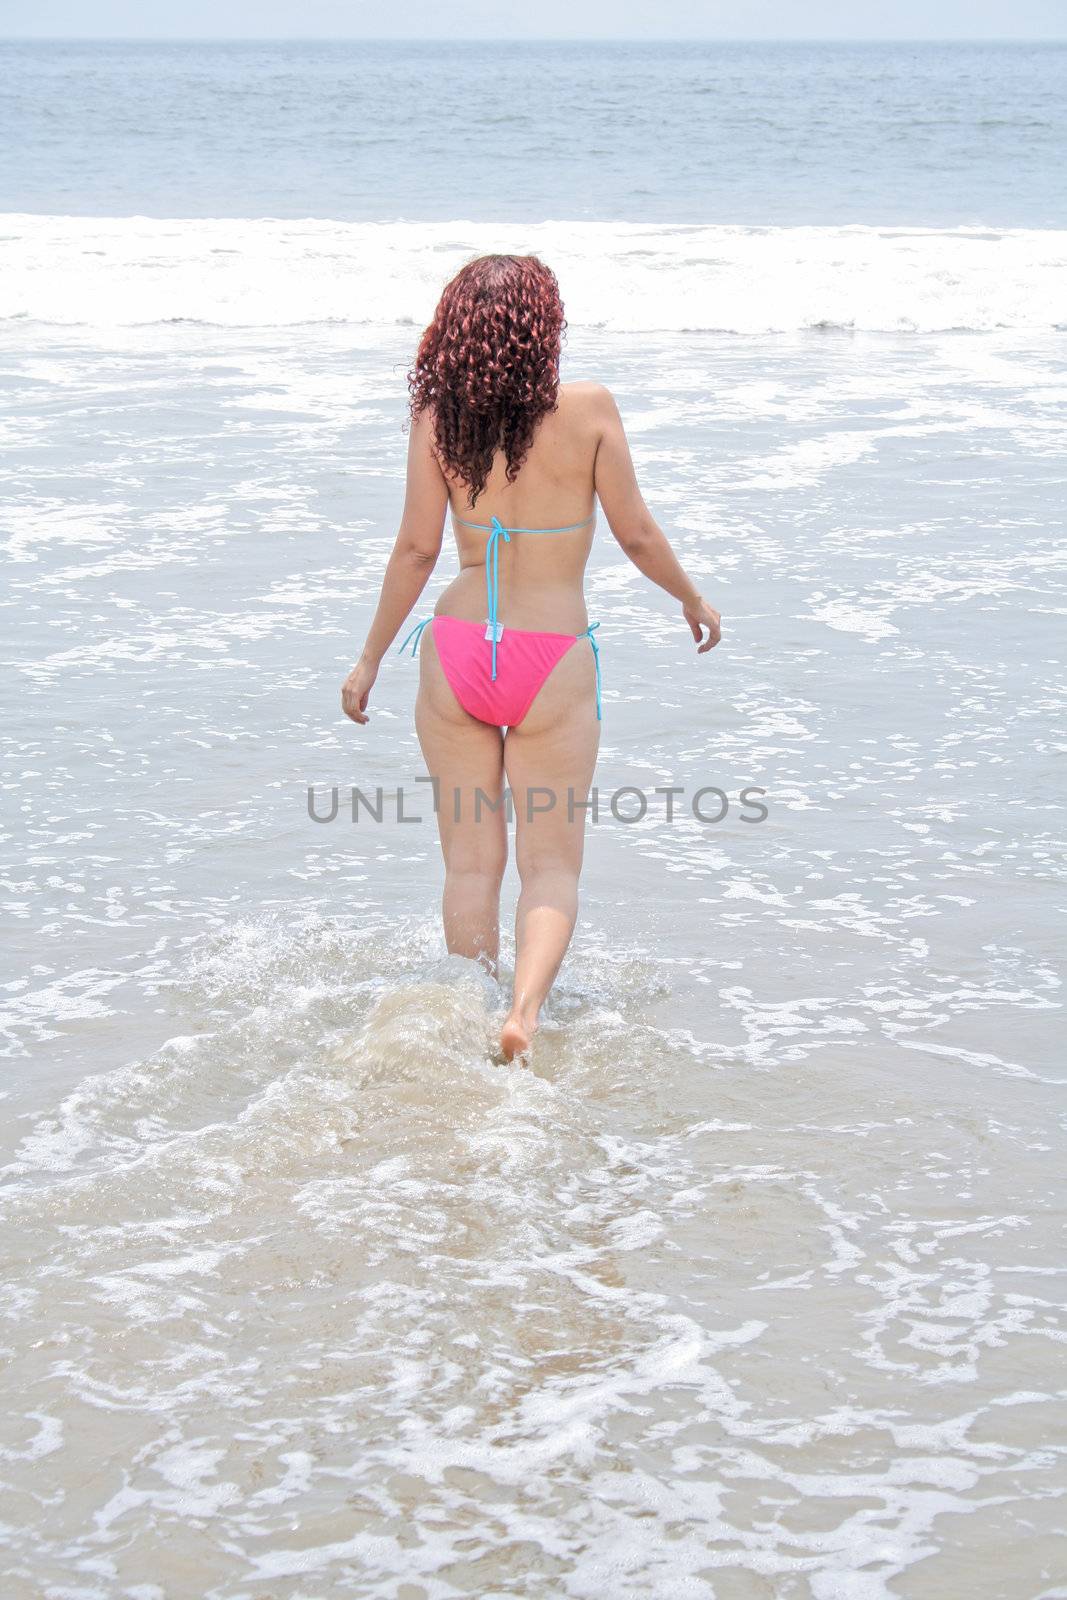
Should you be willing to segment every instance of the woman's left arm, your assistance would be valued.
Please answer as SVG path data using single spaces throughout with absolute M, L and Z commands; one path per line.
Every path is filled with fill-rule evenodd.
M 385 571 L 379 601 L 361 655 L 342 686 L 342 709 L 352 720 L 365 725 L 367 701 L 381 661 L 422 592 L 440 554 L 448 495 L 448 486 L 431 448 L 431 421 L 428 409 L 412 421 L 409 438 L 405 503 L 399 531 Z

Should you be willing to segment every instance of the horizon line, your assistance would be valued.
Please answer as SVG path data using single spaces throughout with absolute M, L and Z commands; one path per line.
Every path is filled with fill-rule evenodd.
M 1010 45 L 1067 44 L 1067 36 L 924 36 L 920 37 L 827 35 L 762 37 L 756 36 L 674 35 L 670 36 L 526 35 L 489 36 L 454 34 L 435 36 L 396 35 L 386 36 L 277 34 L 273 35 L 95 35 L 73 34 L 43 35 L 0 35 L 0 44 L 77 42 L 84 43 L 196 43 L 200 44 L 347 43 L 379 44 L 424 43 L 513 44 L 517 43 L 604 44 L 805 44 L 887 44 L 910 45 L 964 44 L 1005 44 Z

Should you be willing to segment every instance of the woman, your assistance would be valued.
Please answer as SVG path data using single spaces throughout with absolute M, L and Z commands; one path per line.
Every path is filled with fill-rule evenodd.
M 408 638 L 421 655 L 415 724 L 434 791 L 445 870 L 443 918 L 448 951 L 481 961 L 496 977 L 500 890 L 507 854 L 505 779 L 513 800 L 519 877 L 513 1000 L 499 1042 L 507 1061 L 527 1050 L 575 926 L 588 794 L 598 750 L 601 707 L 598 647 L 585 608 L 582 581 L 593 538 L 595 499 L 601 504 L 614 537 L 641 572 L 678 601 L 701 654 L 720 641 L 720 616 L 696 591 L 643 502 L 616 403 L 606 387 L 590 380 L 560 385 L 559 366 L 565 322 L 556 276 L 535 256 L 490 255 L 471 261 L 447 284 L 410 372 L 411 420 L 404 512 L 366 644 L 341 690 L 344 713 L 361 725 L 382 658 L 418 599 L 439 557 L 446 510 L 452 513 L 461 571 Z

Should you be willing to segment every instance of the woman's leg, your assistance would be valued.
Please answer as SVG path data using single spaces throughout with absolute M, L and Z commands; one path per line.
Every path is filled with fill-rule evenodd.
M 587 641 L 579 640 L 554 668 L 520 726 L 506 733 L 504 763 L 516 815 L 516 856 L 521 886 L 516 915 L 516 959 L 513 1003 L 500 1039 L 507 1060 L 528 1047 L 543 1003 L 566 952 L 575 926 L 589 792 L 598 750 L 600 725 L 596 717 L 594 664 Z
M 445 872 L 442 912 L 448 952 L 480 960 L 495 978 L 499 946 L 499 896 L 507 855 L 506 811 L 503 802 L 503 737 L 500 730 L 470 716 L 459 704 L 440 666 L 431 629 L 425 630 L 420 651 L 420 686 L 415 707 L 415 723 L 428 774 L 436 780 L 437 815 Z

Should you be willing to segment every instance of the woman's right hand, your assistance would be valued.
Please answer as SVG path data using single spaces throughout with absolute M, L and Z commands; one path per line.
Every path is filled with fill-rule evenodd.
M 366 710 L 369 693 L 376 680 L 377 666 L 361 657 L 342 685 L 341 702 L 344 713 L 354 721 L 360 724 L 365 724 L 369 721 Z
M 721 622 L 720 613 L 699 596 L 696 606 L 683 606 L 683 615 L 698 645 L 698 653 L 704 653 L 713 648 L 721 641 Z M 708 629 L 708 637 L 704 639 L 702 629 Z

